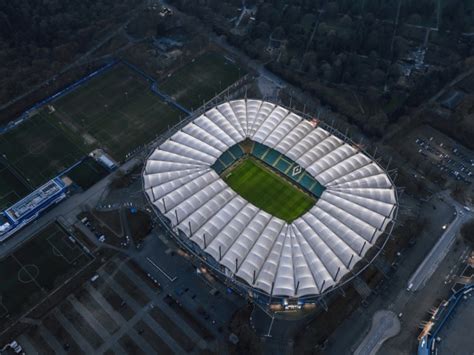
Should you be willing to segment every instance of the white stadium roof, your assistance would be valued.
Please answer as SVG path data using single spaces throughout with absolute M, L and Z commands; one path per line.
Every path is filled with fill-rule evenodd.
M 182 128 L 154 150 L 147 161 L 144 172 L 144 188 L 150 200 L 172 223 L 174 228 L 178 229 L 228 270 L 227 274 L 234 274 L 254 288 L 276 296 L 300 297 L 319 294 L 338 283 L 366 253 L 382 234 L 394 216 L 397 203 L 396 191 L 390 179 L 380 166 L 356 147 L 287 109 L 269 102 L 247 99 L 226 102 L 209 110 Z M 326 188 L 322 195 L 311 209 L 290 224 L 254 206 L 231 189 L 210 166 L 228 149 L 247 138 L 266 145 L 287 156 L 300 165 Z

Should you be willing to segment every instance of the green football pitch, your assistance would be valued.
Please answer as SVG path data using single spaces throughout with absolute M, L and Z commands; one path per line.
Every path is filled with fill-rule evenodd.
M 240 68 L 236 63 L 230 61 L 224 56 L 216 52 L 207 52 L 176 71 L 168 78 L 163 81 L 158 83 L 158 88 L 165 93 L 169 95 L 180 104 L 189 109 L 196 109 L 235 82 L 245 74 L 244 69 Z
M 247 158 L 241 162 L 231 170 L 226 172 L 224 180 L 230 187 L 248 201 L 257 207 L 271 214 L 288 222 L 292 221 L 308 211 L 315 204 L 315 199 L 308 194 L 298 189 L 283 177 L 272 171 L 262 163 L 252 158 Z
M 25 122 L 4 134 L 0 135 L 0 209 L 5 208 L 73 164 L 96 148 L 102 148 L 118 161 L 122 161 L 142 145 L 147 143 L 179 121 L 186 114 L 164 102 L 161 98 L 150 90 L 151 83 L 136 71 L 123 64 L 118 64 L 102 74 L 95 77 L 73 91 L 51 103 L 52 110 L 45 108 Z M 207 52 L 185 65 L 162 83 L 159 88 L 174 97 L 184 106 L 197 108 L 205 100 L 211 99 L 215 94 L 236 81 L 242 73 L 240 68 L 217 52 Z
M 0 136 L 0 151 L 2 155 L 4 166 L 9 168 L 0 171 L 0 179 L 7 179 L 7 174 L 13 170 L 22 175 L 24 181 L 32 188 L 37 187 L 58 174 L 61 171 L 69 167 L 87 153 L 80 143 L 75 140 L 72 134 L 69 135 L 65 133 L 61 126 L 55 125 L 51 120 L 48 113 L 43 111 L 17 127 Z M 20 185 L 20 181 L 16 184 Z
M 58 287 L 69 277 L 80 270 L 93 259 L 87 256 L 77 244 L 73 244 L 64 230 L 58 225 L 54 223 L 47 226 L 35 235 L 25 244 L 8 256 L 0 261 L 0 308 L 0 320 L 8 316 L 12 317 L 17 316 L 26 311 L 41 300 L 51 291 Z
M 150 90 L 151 83 L 137 72 L 122 64 L 121 63 L 105 73 L 91 80 L 71 93 L 53 103 L 56 111 L 51 119 L 70 133 L 81 138 L 81 144 L 86 145 L 88 152 L 97 147 L 105 148 L 116 160 L 122 160 L 137 147 L 150 142 L 153 138 L 167 130 L 169 126 L 176 124 L 184 113 L 166 103 Z
M 16 176 L 10 171 L 8 167 L 0 162 L 0 211 L 4 210 L 29 193 L 32 190 L 27 186 Z

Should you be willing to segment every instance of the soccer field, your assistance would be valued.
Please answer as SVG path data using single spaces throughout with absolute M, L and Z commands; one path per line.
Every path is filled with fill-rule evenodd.
M 241 162 L 234 168 L 224 176 L 224 181 L 235 191 L 240 194 L 243 198 L 265 211 L 288 222 L 292 221 L 310 209 L 316 201 L 313 197 L 297 188 L 284 178 L 267 168 L 263 163 L 251 158 L 247 158 Z
M 2 211 L 6 208 L 10 206 L 17 201 L 28 194 L 31 190 L 20 181 L 7 167 L 0 163 L 0 211 Z
M 81 269 L 91 260 L 78 245 L 70 242 L 67 235 L 58 225 L 53 223 L 44 228 L 29 241 L 0 262 L 0 308 L 0 319 L 8 315 L 15 316 L 27 310 L 35 304 L 74 273 Z
M 117 160 L 121 161 L 136 148 L 149 142 L 154 138 L 179 121 L 180 116 L 185 116 L 182 112 L 166 103 L 150 89 L 151 83 L 137 72 L 122 64 L 118 64 L 107 72 L 91 80 L 71 93 L 53 103 L 56 112 L 52 115 L 55 122 L 80 138 L 83 144 L 87 146 L 89 151 L 101 146 Z
M 175 100 L 188 109 L 196 109 L 202 105 L 203 101 L 207 101 L 238 80 L 240 76 L 245 74 L 244 70 L 235 63 L 228 60 L 223 55 L 216 52 L 208 52 L 195 59 L 190 63 L 177 70 L 168 78 L 158 84 L 158 89 L 169 95 Z
M 87 153 L 85 147 L 80 145 L 80 141 L 74 141 L 73 135 L 67 135 L 61 127 L 56 125 L 51 122 L 47 112 L 42 111 L 17 127 L 0 136 L 0 151 L 3 156 L 4 162 L 13 168 L 22 175 L 24 180 L 32 187 L 37 187 L 58 174 L 61 171 L 69 167 Z M 8 171 L 0 172 L 1 176 L 6 180 Z M 20 180 L 17 185 L 20 186 Z

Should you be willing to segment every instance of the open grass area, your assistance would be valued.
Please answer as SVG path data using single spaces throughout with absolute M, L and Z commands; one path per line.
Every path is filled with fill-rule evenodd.
M 88 157 L 78 165 L 69 171 L 65 174 L 76 184 L 82 188 L 87 189 L 109 174 L 109 171 L 92 158 Z
M 2 211 L 10 206 L 20 199 L 28 194 L 31 190 L 24 184 L 4 165 L 0 164 L 0 211 Z
M 17 127 L 0 136 L 0 152 L 3 156 L 0 162 L 0 210 L 10 206 L 33 189 L 41 185 L 61 172 L 95 149 L 101 147 L 118 161 L 122 161 L 137 148 L 147 143 L 179 121 L 185 114 L 166 103 L 150 89 L 151 83 L 136 71 L 123 64 L 117 65 L 52 103 L 53 111 L 46 108 Z M 175 97 L 182 104 L 187 107 L 198 107 L 201 103 L 237 80 L 241 74 L 239 67 L 217 52 L 209 52 L 199 57 L 179 70 L 166 80 L 161 89 Z M 94 167 L 87 165 L 70 172 L 82 187 L 87 188 L 103 175 Z M 91 173 L 90 179 L 86 171 Z
M 202 105 L 203 101 L 207 101 L 213 98 L 217 94 L 238 80 L 240 76 L 245 74 L 244 69 L 240 68 L 236 63 L 230 61 L 220 53 L 214 52 L 208 52 L 194 59 L 193 61 L 179 69 L 168 78 L 158 84 L 158 89 L 169 95 L 186 108 L 191 109 L 195 109 Z
M 147 143 L 178 121 L 180 116 L 184 114 L 164 102 L 150 90 L 150 82 L 133 70 L 123 64 L 119 64 L 53 103 L 54 111 L 45 108 L 22 124 L 0 136 L 0 151 L 2 155 L 0 162 L 0 207 L 4 208 L 11 205 L 29 192 L 69 167 L 96 148 L 101 147 L 119 161 L 123 160 L 129 152 L 142 145 Z M 76 169 L 73 173 L 88 188 L 96 179 L 89 178 Z
M 46 111 L 42 111 L 16 128 L 11 130 L 4 134 L 0 135 L 0 151 L 4 158 L 4 162 L 20 173 L 27 182 L 33 187 L 37 187 L 58 174 L 61 171 L 69 167 L 85 155 L 84 147 L 74 141 L 72 135 L 65 134 L 61 127 L 54 124 L 50 119 L 49 115 Z
M 0 260 L 0 307 L 0 318 L 16 316 L 26 311 L 43 298 L 51 291 L 57 287 L 75 272 L 79 271 L 91 260 L 77 244 L 73 244 L 68 238 L 68 236 L 57 224 L 53 223 L 44 228 L 29 241 L 5 259 Z
M 315 204 L 315 199 L 308 194 L 298 189 L 283 177 L 272 171 L 262 163 L 252 158 L 248 158 L 242 161 L 224 176 L 224 180 L 228 185 L 245 199 L 265 211 L 288 222 L 292 221 L 310 209 Z
M 80 139 L 89 151 L 97 147 L 102 147 L 117 160 L 122 160 L 136 148 L 151 141 L 156 136 L 162 133 L 170 126 L 175 124 L 184 113 L 167 104 L 150 90 L 151 83 L 137 72 L 122 64 L 118 64 L 107 72 L 91 80 L 71 93 L 53 103 L 56 112 L 52 115 L 56 123 Z

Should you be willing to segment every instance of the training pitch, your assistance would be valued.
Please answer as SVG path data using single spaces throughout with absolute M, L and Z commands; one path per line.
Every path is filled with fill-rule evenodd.
M 184 113 L 166 103 L 157 95 L 151 91 L 151 83 L 136 71 L 123 64 L 118 64 L 105 73 L 94 78 L 71 93 L 53 103 L 55 111 L 52 115 L 56 122 L 81 140 L 81 144 L 86 146 L 88 151 L 101 146 L 117 160 L 122 160 L 136 148 L 149 142 L 158 135 L 166 131 L 168 127 L 176 124 Z
M 11 175 L 14 170 L 21 175 L 22 179 L 27 186 L 31 188 L 37 187 L 55 176 L 61 171 L 69 167 L 86 154 L 83 146 L 74 141 L 73 137 L 65 133 L 61 126 L 55 124 L 50 119 L 46 111 L 42 111 L 17 127 L 0 136 L 0 151 L 2 155 L 4 165 L 7 169 L 0 173 L 0 179 L 7 178 L 7 172 Z
M 69 277 L 81 269 L 91 260 L 77 244 L 73 244 L 64 230 L 58 225 L 54 223 L 44 228 L 16 251 L 4 259 L 0 260 L 0 319 L 8 316 L 16 316 L 26 311 L 41 300 L 51 291 L 60 285 Z
M 118 161 L 123 161 L 141 146 L 151 141 L 179 121 L 185 114 L 167 103 L 151 90 L 152 82 L 137 71 L 124 64 L 120 63 L 93 78 L 74 90 L 56 100 L 20 125 L 0 136 L 0 211 L 10 206 L 31 191 L 71 166 L 96 148 L 102 148 Z M 178 102 L 189 108 L 197 108 L 203 101 L 211 99 L 215 94 L 235 82 L 242 73 L 238 66 L 217 52 L 208 52 L 185 65 L 167 79 L 159 88 L 177 99 Z M 87 188 L 99 178 L 85 178 L 83 173 L 76 168 L 71 174 L 76 174 L 81 186 Z
M 189 109 L 196 109 L 235 82 L 245 74 L 244 70 L 221 54 L 216 52 L 208 52 L 198 57 L 188 64 L 182 67 L 175 72 L 168 78 L 163 81 L 158 83 L 158 88 L 163 92 L 169 95 L 180 104 Z
M 23 197 L 29 193 L 30 189 L 17 178 L 12 171 L 11 171 L 4 165 L 0 162 L 0 211 L 4 210 Z
M 224 181 L 235 191 L 248 201 L 257 207 L 289 223 L 300 216 L 310 209 L 315 204 L 315 199 L 305 192 L 297 188 L 285 178 L 264 165 L 264 163 L 252 158 L 246 158 L 230 170 L 225 171 Z

